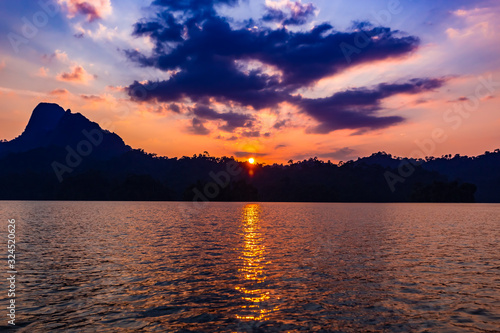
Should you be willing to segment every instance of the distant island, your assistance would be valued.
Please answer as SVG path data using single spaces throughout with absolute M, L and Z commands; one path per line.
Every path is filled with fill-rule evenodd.
M 117 134 L 109 132 L 80 114 L 65 110 L 56 104 L 40 103 L 34 110 L 24 132 L 12 141 L 0 141 L 0 200 L 59 200 L 210 201 L 269 201 L 292 202 L 500 202 L 500 149 L 475 157 L 453 155 L 420 159 L 407 159 L 380 152 L 352 161 L 336 164 L 319 160 L 315 157 L 303 161 L 269 165 L 253 164 L 230 157 L 213 157 L 206 152 L 191 157 L 173 158 L 162 157 L 128 146 Z

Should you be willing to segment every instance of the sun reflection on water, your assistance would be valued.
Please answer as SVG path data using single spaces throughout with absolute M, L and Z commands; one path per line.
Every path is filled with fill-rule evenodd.
M 242 306 L 242 314 L 235 316 L 239 319 L 257 321 L 266 320 L 271 312 L 278 310 L 277 306 L 270 306 L 268 301 L 271 299 L 270 291 L 266 290 L 266 283 L 265 266 L 266 262 L 264 240 L 260 228 L 260 205 L 256 204 L 248 204 L 243 208 L 241 224 L 243 240 L 244 241 L 239 259 L 243 262 L 239 270 L 244 281 L 241 286 L 237 286 L 235 289 L 242 293 L 241 298 L 247 303 Z

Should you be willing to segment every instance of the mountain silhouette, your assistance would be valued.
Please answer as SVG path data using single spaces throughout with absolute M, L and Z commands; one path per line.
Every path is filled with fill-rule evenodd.
M 0 142 L 0 200 L 143 200 L 254 201 L 340 202 L 500 202 L 500 150 L 474 157 L 445 155 L 439 158 L 428 157 L 424 160 L 400 158 L 381 152 L 352 161 L 336 164 L 312 158 L 289 164 L 255 165 L 237 161 L 232 157 L 212 157 L 207 152 L 189 157 L 174 158 L 160 157 L 129 146 L 116 134 L 103 129 L 80 114 L 65 110 L 56 104 L 40 103 L 34 110 L 22 135 L 8 142 Z
M 95 133 L 99 132 L 102 137 L 102 143 L 93 147 L 92 158 L 108 159 L 122 154 L 131 150 L 118 135 L 102 129 L 97 123 L 92 122 L 79 113 L 72 113 L 69 109 L 66 111 L 57 104 L 45 103 L 40 103 L 33 111 L 29 121 L 25 129 L 21 135 L 11 141 L 0 143 L 0 157 L 3 157 L 10 153 L 23 153 L 38 148 L 60 147 L 64 148 L 68 146 L 75 147 L 80 143 L 88 138 L 85 137 L 85 133 Z

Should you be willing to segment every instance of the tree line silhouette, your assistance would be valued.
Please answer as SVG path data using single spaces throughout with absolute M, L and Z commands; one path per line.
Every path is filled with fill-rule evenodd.
M 246 162 L 238 162 L 232 157 L 213 157 L 206 153 L 190 157 L 174 158 L 161 157 L 138 150 L 131 150 L 117 157 L 107 160 L 88 158 L 72 173 L 59 182 L 50 166 L 51 161 L 65 153 L 61 148 L 52 147 L 36 149 L 22 154 L 11 154 L 1 159 L 0 170 L 0 199 L 37 200 L 197 200 L 195 188 L 201 193 L 213 180 L 209 174 L 223 172 L 227 163 L 238 163 L 242 172 L 231 179 L 210 201 L 263 201 L 304 202 L 474 202 L 476 193 L 480 188 L 482 201 L 498 202 L 500 198 L 498 194 L 500 179 L 497 167 L 490 166 L 500 164 L 500 152 L 487 153 L 475 158 L 460 156 L 424 159 L 416 168 L 414 174 L 397 187 L 397 191 L 391 192 L 383 175 L 387 171 L 397 172 L 398 164 L 401 160 L 381 151 L 369 157 L 337 164 L 313 158 L 288 164 L 252 165 Z M 463 178 L 464 168 L 468 163 L 475 173 Z
M 40 103 L 34 110 L 25 131 L 13 140 L 0 142 L 0 199 L 5 200 L 200 200 L 225 201 L 346 202 L 500 202 L 500 149 L 476 157 L 444 155 L 438 158 L 408 159 L 393 156 L 384 152 L 375 153 L 370 156 L 337 164 L 314 157 L 300 161 L 289 160 L 286 164 L 263 165 L 237 161 L 232 156 L 214 157 L 207 152 L 190 157 L 172 158 L 159 156 L 126 145 L 118 135 L 102 129 L 97 123 L 92 122 L 80 114 L 65 110 L 56 104 Z M 412 175 L 398 176 L 404 163 L 411 165 Z M 239 166 L 239 172 L 228 176 L 227 165 Z M 395 175 L 397 182 L 391 185 L 388 181 L 387 174 Z

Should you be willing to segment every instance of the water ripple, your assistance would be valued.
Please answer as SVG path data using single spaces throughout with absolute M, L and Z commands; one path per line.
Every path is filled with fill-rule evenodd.
M 17 219 L 18 290 L 16 320 L 19 332 L 254 332 L 370 332 L 500 332 L 500 327 L 500 205 L 408 204 L 279 204 L 211 203 L 187 219 L 182 214 L 181 203 L 55 202 L 0 202 L 1 215 Z M 8 301 L 2 298 L 1 305 L 4 309 Z

